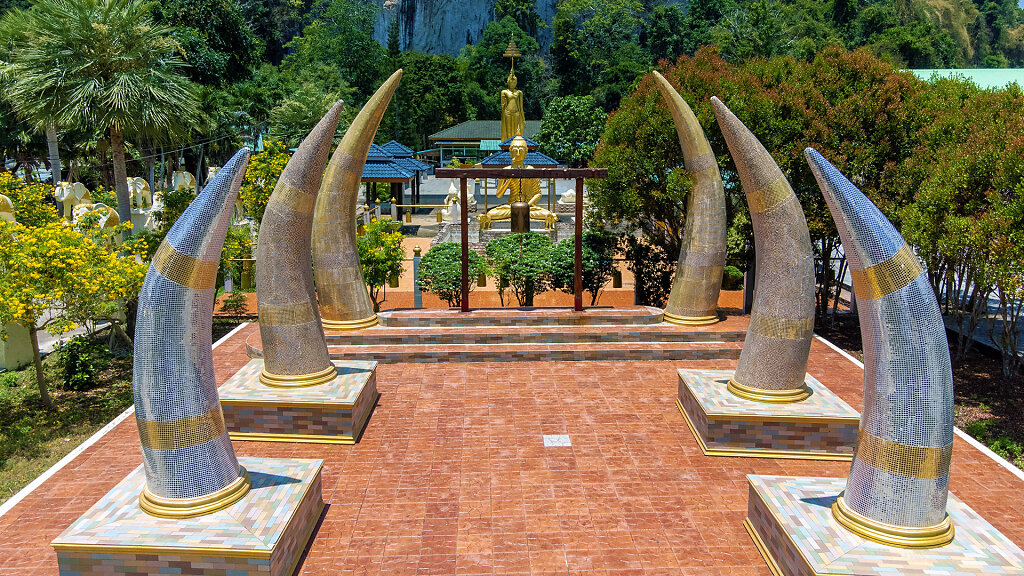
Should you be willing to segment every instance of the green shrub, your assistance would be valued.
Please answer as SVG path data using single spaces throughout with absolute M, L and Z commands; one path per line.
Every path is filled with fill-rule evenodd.
M 431 248 L 421 259 L 419 271 L 419 280 L 421 288 L 427 292 L 433 293 L 452 307 L 461 306 L 461 244 L 452 242 L 438 244 Z M 469 274 L 470 280 L 469 287 L 472 291 L 476 285 L 475 279 L 481 274 L 488 274 L 488 268 L 486 262 L 482 256 L 474 250 L 469 250 Z
M 71 339 L 58 348 L 59 359 L 58 364 L 63 376 L 64 388 L 68 390 L 81 391 L 89 390 L 97 385 L 96 378 L 100 371 L 109 365 L 109 359 L 110 353 L 100 339 L 80 336 Z
M 743 283 L 744 273 L 734 266 L 725 266 L 723 270 L 722 290 L 738 290 L 743 288 Z
M 498 281 L 498 293 L 503 306 L 505 302 L 504 293 L 506 287 L 512 290 L 517 302 L 521 306 L 533 306 L 534 295 L 547 291 L 551 284 L 551 262 L 554 246 L 548 236 L 532 232 L 512 234 L 491 240 L 486 246 L 485 251 L 490 265 Z
M 235 291 L 222 301 L 220 310 L 236 318 L 240 318 L 246 314 L 248 310 L 247 306 L 248 298 L 244 292 L 240 291 Z
M 640 305 L 664 307 L 669 297 L 676 262 L 675 257 L 667 254 L 663 247 L 654 244 L 647 240 L 633 236 L 625 236 L 620 239 L 619 248 L 625 259 L 627 267 L 634 275 L 635 303 Z
M 591 306 L 596 305 L 601 290 L 610 280 L 614 271 L 614 252 L 618 239 L 604 228 L 595 227 L 585 230 L 583 236 L 583 258 L 582 265 L 583 271 L 582 284 L 583 290 L 591 294 Z M 552 288 L 570 294 L 574 294 L 575 264 L 575 238 L 568 238 L 559 242 L 553 249 L 550 267 Z
M 1024 454 L 1024 446 L 1006 436 L 1001 436 L 988 444 L 988 446 L 992 451 L 1009 461 L 1016 463 Z

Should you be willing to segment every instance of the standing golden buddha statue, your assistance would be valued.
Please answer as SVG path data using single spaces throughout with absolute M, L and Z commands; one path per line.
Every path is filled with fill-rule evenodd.
M 548 229 L 557 221 L 557 217 L 554 213 L 535 205 L 542 195 L 539 179 L 508 178 L 499 180 L 496 196 L 500 198 L 508 192 L 509 196 L 509 203 L 494 208 L 478 217 L 479 225 L 481 230 L 489 230 L 491 222 L 510 218 L 512 210 L 511 205 L 517 202 L 527 202 L 530 207 L 530 219 L 544 221 Z M 516 136 L 512 141 L 509 148 L 512 164 L 504 169 L 525 168 L 533 168 L 525 164 L 528 148 L 526 140 L 521 136 Z
M 512 70 L 507 78 L 507 88 L 501 91 L 500 97 L 501 105 L 501 114 L 500 137 L 503 142 L 511 138 L 524 135 L 525 116 L 522 91 L 517 89 L 517 78 Z

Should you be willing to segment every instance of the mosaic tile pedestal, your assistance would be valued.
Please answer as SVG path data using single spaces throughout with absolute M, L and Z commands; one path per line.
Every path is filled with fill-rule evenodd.
M 802 478 L 749 475 L 748 516 L 744 524 L 774 576 L 888 576 L 985 575 L 992 576 L 1024 574 L 1024 552 L 955 496 L 949 495 L 947 512 L 955 528 L 955 538 L 951 543 L 938 548 L 913 550 L 883 545 L 860 537 L 844 529 L 832 518 L 831 505 L 846 486 L 846 478 Z
M 810 397 L 800 402 L 784 404 L 763 403 L 739 398 L 727 390 L 727 382 L 734 372 L 719 370 L 681 370 L 679 374 L 679 388 L 677 406 L 705 455 L 838 460 L 851 460 L 857 439 L 860 414 L 809 374 L 804 382 L 812 392 Z
M 264 361 L 258 358 L 251 360 L 218 389 L 226 426 L 232 440 L 328 443 L 352 444 L 357 442 L 379 398 L 375 382 L 376 361 L 334 361 L 339 374 L 333 381 L 316 386 L 289 388 L 268 387 L 258 380 Z
M 239 458 L 239 462 L 250 474 L 252 487 L 241 500 L 220 511 L 188 519 L 166 519 L 150 516 L 139 508 L 139 495 L 146 482 L 144 468 L 140 465 L 51 543 L 57 554 L 61 576 L 107 576 L 113 574 L 176 574 L 244 576 L 248 575 L 275 576 L 292 574 L 323 509 L 321 482 L 322 460 Z

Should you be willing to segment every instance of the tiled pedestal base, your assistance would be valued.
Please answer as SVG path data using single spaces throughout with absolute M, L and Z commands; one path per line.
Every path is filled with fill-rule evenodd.
M 250 473 L 252 488 L 241 500 L 222 510 L 198 517 L 183 519 L 164 519 L 148 515 L 139 508 L 139 495 L 145 484 L 145 473 L 141 465 L 51 543 L 56 551 L 61 576 L 107 576 L 113 574 L 259 575 L 264 576 L 291 575 L 323 509 L 321 486 L 322 460 L 239 458 L 239 462 Z
M 274 441 L 352 444 L 357 441 L 379 397 L 375 383 L 375 369 L 378 362 L 335 361 L 339 374 L 333 381 L 316 386 L 293 388 L 267 387 L 258 380 L 263 366 L 263 359 L 253 359 L 221 386 L 219 392 L 225 422 L 231 438 L 237 440 Z
M 985 575 L 992 576 L 1024 574 L 1024 552 L 951 493 L 947 505 L 947 512 L 955 528 L 955 538 L 951 543 L 938 548 L 913 550 L 883 545 L 862 538 L 841 527 L 832 517 L 831 506 L 846 485 L 846 479 L 826 478 L 799 478 L 749 475 L 748 517 L 743 523 L 775 576 L 886 576 Z
M 807 374 L 805 382 L 812 392 L 810 397 L 800 402 L 785 404 L 762 403 L 739 398 L 727 390 L 727 383 L 733 372 L 718 370 L 679 370 L 679 389 L 677 405 L 705 455 L 844 460 L 851 460 L 857 440 L 859 413 L 815 379 Z

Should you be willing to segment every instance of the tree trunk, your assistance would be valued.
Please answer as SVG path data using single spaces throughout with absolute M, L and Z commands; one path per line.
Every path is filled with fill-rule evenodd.
M 199 151 L 195 176 L 197 187 L 197 194 L 201 191 L 204 184 L 203 176 L 202 171 L 202 166 L 204 158 L 204 148 L 202 143 L 199 148 Z
M 118 205 L 117 210 L 121 223 L 131 222 L 131 206 L 127 180 L 124 140 L 121 128 L 115 124 L 110 126 L 110 139 L 113 158 L 114 181 Z
M 52 183 L 56 186 L 61 180 L 61 166 L 59 156 L 59 152 L 56 129 L 53 125 L 46 126 L 46 134 Z
M 41 400 L 46 408 L 54 411 L 57 407 L 49 393 L 44 374 L 40 354 L 36 327 L 33 322 L 33 325 L 25 326 L 29 332 L 31 345 L 33 352 L 33 359 L 36 375 L 37 385 Z

